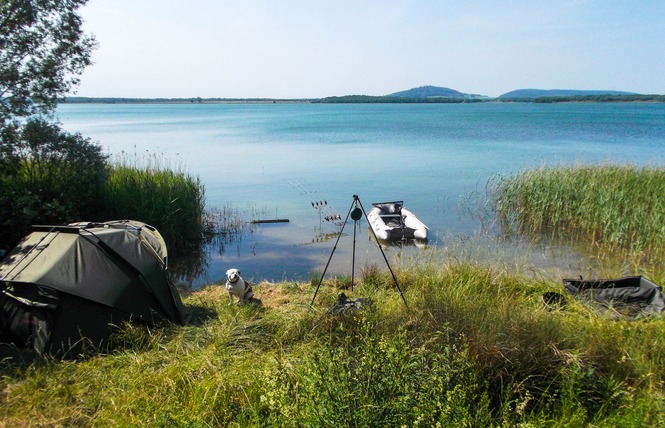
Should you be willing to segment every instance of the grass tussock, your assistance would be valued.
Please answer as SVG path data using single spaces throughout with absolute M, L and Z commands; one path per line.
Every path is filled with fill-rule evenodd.
M 665 169 L 661 167 L 621 165 L 574 165 L 528 170 L 513 176 L 499 178 L 493 185 L 496 212 L 506 229 L 534 236 L 546 236 L 584 242 L 586 250 L 605 255 L 621 253 L 643 262 L 651 264 L 662 262 L 665 255 L 665 199 Z
M 111 422 L 120 426 L 582 426 L 656 426 L 665 408 L 664 384 L 665 378 L 665 320 L 613 321 L 574 301 L 558 311 L 546 310 L 540 298 L 544 291 L 559 290 L 561 284 L 544 279 L 535 279 L 469 260 L 449 260 L 441 264 L 420 263 L 397 272 L 411 310 L 406 309 L 388 274 L 366 269 L 353 291 L 343 288 L 351 297 L 371 297 L 374 303 L 362 311 L 345 314 L 327 314 L 339 291 L 332 281 L 324 281 L 313 308 L 309 306 L 315 288 L 310 283 L 259 283 L 254 290 L 264 305 L 230 305 L 224 288 L 215 284 L 185 297 L 185 302 L 192 314 L 189 326 L 148 329 L 126 326 L 118 337 L 116 351 L 75 362 L 41 361 L 25 367 L 4 366 L 0 383 L 0 420 L 7 425 L 97 425 Z
M 142 159 L 126 155 L 117 157 L 111 165 L 106 194 L 107 209 L 105 213 L 113 219 L 136 219 L 155 226 L 164 237 L 170 249 L 179 250 L 185 245 L 192 245 L 194 249 L 202 241 L 206 225 L 205 202 L 205 188 L 198 178 L 188 174 L 180 167 L 169 164 L 155 155 Z

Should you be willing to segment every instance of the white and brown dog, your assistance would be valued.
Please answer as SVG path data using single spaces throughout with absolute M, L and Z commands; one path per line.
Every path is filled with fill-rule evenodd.
M 237 298 L 240 304 L 248 303 L 253 301 L 253 290 L 250 283 L 241 277 L 239 269 L 231 268 L 226 271 L 227 280 L 226 283 L 226 288 L 229 294 L 230 303 L 233 303 L 234 296 Z

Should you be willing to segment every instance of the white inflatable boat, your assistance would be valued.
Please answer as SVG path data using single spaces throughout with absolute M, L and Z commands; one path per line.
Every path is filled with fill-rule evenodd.
M 399 239 L 408 239 L 427 240 L 428 236 L 428 227 L 422 222 L 411 212 L 403 207 L 403 201 L 394 201 L 388 202 L 374 203 L 372 209 L 367 215 L 370 224 L 378 240 L 389 241 Z

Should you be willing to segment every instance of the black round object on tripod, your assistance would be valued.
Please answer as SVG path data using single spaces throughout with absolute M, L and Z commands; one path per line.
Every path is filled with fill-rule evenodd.
M 362 211 L 360 208 L 356 207 L 351 213 L 350 215 L 353 220 L 356 221 L 360 220 L 362 217 Z

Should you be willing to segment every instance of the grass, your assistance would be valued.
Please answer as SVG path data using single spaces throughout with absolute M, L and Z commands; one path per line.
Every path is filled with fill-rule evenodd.
M 492 186 L 494 193 L 493 198 L 497 216 L 501 220 L 505 230 L 528 234 L 533 237 L 543 236 L 585 243 L 586 251 L 616 257 L 617 253 L 647 265 L 661 264 L 665 256 L 665 214 L 665 169 L 651 166 L 611 165 L 577 165 L 528 170 L 512 176 L 498 178 Z
M 123 154 L 112 161 L 106 195 L 107 208 L 105 214 L 113 219 L 133 219 L 142 221 L 156 227 L 164 237 L 170 249 L 179 250 L 189 247 L 198 249 L 206 230 L 205 195 L 205 188 L 198 178 L 190 176 L 179 165 L 172 165 L 155 155 L 147 156 L 143 158 Z
M 429 249 L 413 262 L 402 260 L 395 272 L 409 306 L 407 310 L 388 273 L 371 265 L 364 267 L 352 293 L 345 278 L 327 279 L 320 289 L 314 307 L 309 306 L 317 283 L 260 283 L 254 289 L 263 306 L 231 306 L 220 283 L 183 296 L 192 318 L 188 325 L 149 329 L 126 325 L 114 339 L 115 346 L 77 361 L 54 361 L 46 357 L 27 365 L 0 365 L 0 426 L 166 426 L 195 427 L 234 426 L 468 426 L 537 426 L 566 427 L 662 426 L 665 412 L 665 319 L 661 317 L 636 320 L 609 319 L 581 302 L 570 299 L 564 307 L 546 308 L 540 297 L 547 291 L 563 292 L 561 280 L 536 271 L 515 269 L 500 261 L 477 257 L 465 245 L 445 251 Z M 326 313 L 341 290 L 353 297 L 372 297 L 374 304 L 361 311 L 335 315 Z M 656 265 L 649 267 L 649 277 L 659 284 L 665 280 L 665 273 Z M 555 238 L 574 229 L 555 227 L 546 231 Z M 651 254 L 655 247 L 627 247 Z M 588 198 L 574 191 L 575 198 Z M 630 212 L 617 207 L 615 213 Z M 569 205 L 564 195 L 560 204 Z
M 471 260 L 449 260 L 441 264 L 417 264 L 397 272 L 411 310 L 407 311 L 388 275 L 368 268 L 352 296 L 371 296 L 375 304 L 362 312 L 343 315 L 326 315 L 339 289 L 324 281 L 313 309 L 308 306 L 315 286 L 304 283 L 262 283 L 254 287 L 263 307 L 229 305 L 224 288 L 213 284 L 184 298 L 193 318 L 189 326 L 149 329 L 127 326 L 116 339 L 118 348 L 77 361 L 43 361 L 24 367 L 5 366 L 0 381 L 0 418 L 7 426 L 100 425 L 137 426 L 352 426 L 542 426 L 656 426 L 664 409 L 665 320 L 613 321 L 572 300 L 563 310 L 547 311 L 539 298 L 546 291 L 562 289 L 558 281 L 532 278 Z

